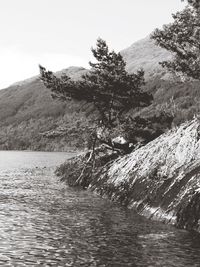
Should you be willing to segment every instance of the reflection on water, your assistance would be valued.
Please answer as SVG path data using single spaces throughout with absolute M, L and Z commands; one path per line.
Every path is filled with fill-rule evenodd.
M 149 221 L 138 215 L 117 205 L 86 191 L 71 189 L 58 181 L 49 168 L 69 157 L 66 153 L 57 153 L 5 152 L 5 157 L 3 156 L 4 152 L 0 152 L 0 235 L 0 266 L 7 266 L 95 266 L 110 267 L 143 266 L 164 266 L 168 267 L 193 266 L 200 266 L 200 235 L 178 230 L 172 227 Z M 12 165 L 12 159 L 16 160 Z

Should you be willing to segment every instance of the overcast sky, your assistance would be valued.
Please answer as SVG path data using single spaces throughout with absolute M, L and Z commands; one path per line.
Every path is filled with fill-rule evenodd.
M 134 42 L 145 37 L 157 27 L 161 27 L 162 25 L 171 21 L 171 14 L 183 8 L 184 4 L 179 0 L 0 0 L 0 32 L 1 36 L 0 47 L 0 88 L 6 87 L 13 83 L 33 76 L 38 74 L 38 64 L 41 64 L 54 71 L 60 70 L 69 66 L 82 66 L 87 67 L 87 62 L 92 59 L 90 50 L 91 46 L 95 46 L 96 40 L 99 36 L 106 40 L 110 48 L 119 51 L 129 46 Z

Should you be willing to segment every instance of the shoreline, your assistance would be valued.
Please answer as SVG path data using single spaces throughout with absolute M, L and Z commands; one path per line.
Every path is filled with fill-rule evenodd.
M 81 167 L 86 159 L 86 154 L 79 155 L 69 160 L 57 169 L 57 175 L 61 177 L 61 180 L 72 186 L 79 186 L 93 191 L 102 196 L 106 196 L 113 201 L 116 201 L 127 207 L 135 210 L 140 214 L 151 219 L 173 224 L 179 228 L 200 232 L 200 141 L 198 137 L 199 121 L 195 119 L 171 130 L 144 146 L 127 155 L 112 159 L 105 163 L 101 161 L 101 156 L 97 161 L 97 166 L 91 180 L 86 175 L 82 180 L 77 180 L 81 172 Z

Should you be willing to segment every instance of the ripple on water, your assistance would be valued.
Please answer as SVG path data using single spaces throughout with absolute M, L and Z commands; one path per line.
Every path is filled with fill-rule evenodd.
M 178 230 L 173 227 L 150 221 L 105 199 L 99 197 L 87 191 L 76 190 L 69 188 L 58 180 L 53 174 L 54 167 L 46 168 L 21 168 L 10 171 L 0 171 L 0 183 L 1 188 L 0 195 L 0 266 L 7 266 L 103 266 L 123 267 L 130 266 L 159 266 L 167 267 L 174 266 L 179 267 L 186 266 L 199 267 L 200 257 L 200 236 L 196 234 Z

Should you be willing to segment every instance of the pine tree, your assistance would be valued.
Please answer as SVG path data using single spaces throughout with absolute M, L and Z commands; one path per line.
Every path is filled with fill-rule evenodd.
M 105 155 L 97 159 L 99 150 L 95 149 L 97 139 L 108 148 L 123 153 L 130 153 L 133 148 L 130 148 L 131 139 L 124 143 L 120 143 L 112 138 L 112 133 L 114 132 L 116 138 L 116 132 L 120 129 L 122 129 L 124 124 L 127 124 L 127 112 L 131 109 L 138 107 L 144 107 L 150 105 L 153 99 L 152 95 L 146 92 L 143 92 L 141 88 L 144 84 L 144 70 L 138 70 L 137 73 L 129 74 L 126 70 L 126 64 L 121 54 L 113 51 L 110 51 L 105 41 L 98 38 L 96 48 L 92 48 L 92 53 L 96 60 L 95 64 L 90 62 L 91 69 L 77 81 L 72 80 L 70 77 L 64 74 L 59 78 L 51 72 L 40 66 L 40 79 L 44 82 L 45 86 L 51 90 L 52 96 L 64 100 L 71 98 L 82 100 L 93 104 L 98 111 L 99 115 L 98 121 L 91 136 L 92 136 L 92 150 L 87 152 L 78 177 L 76 177 L 75 184 L 86 186 L 91 180 L 96 167 L 99 163 L 97 162 L 106 162 L 110 159 L 111 160 L 117 154 Z M 142 124 L 144 125 L 146 121 Z
M 135 74 L 130 74 L 125 70 L 126 64 L 121 54 L 113 51 L 109 51 L 108 47 L 105 41 L 99 38 L 97 44 L 96 49 L 92 48 L 92 53 L 96 60 L 95 63 L 89 63 L 91 67 L 90 71 L 78 81 L 74 81 L 68 76 L 63 74 L 61 78 L 56 77 L 52 72 L 46 70 L 44 67 L 40 66 L 40 79 L 44 82 L 45 86 L 51 90 L 53 96 L 62 99 L 74 98 L 80 100 L 85 100 L 88 102 L 92 102 L 99 112 L 99 120 L 107 127 L 114 127 L 122 118 L 123 114 L 132 108 L 147 106 L 152 102 L 152 96 L 146 92 L 142 92 L 141 88 L 144 83 L 144 71 L 140 70 Z
M 157 45 L 168 50 L 172 52 L 174 56 L 172 60 L 168 61 L 161 62 L 161 65 L 171 71 L 182 76 L 200 80 L 200 0 L 188 0 L 188 4 L 184 10 L 173 15 L 174 22 L 163 26 L 163 29 L 156 29 L 152 35 L 151 38 L 155 40 Z

